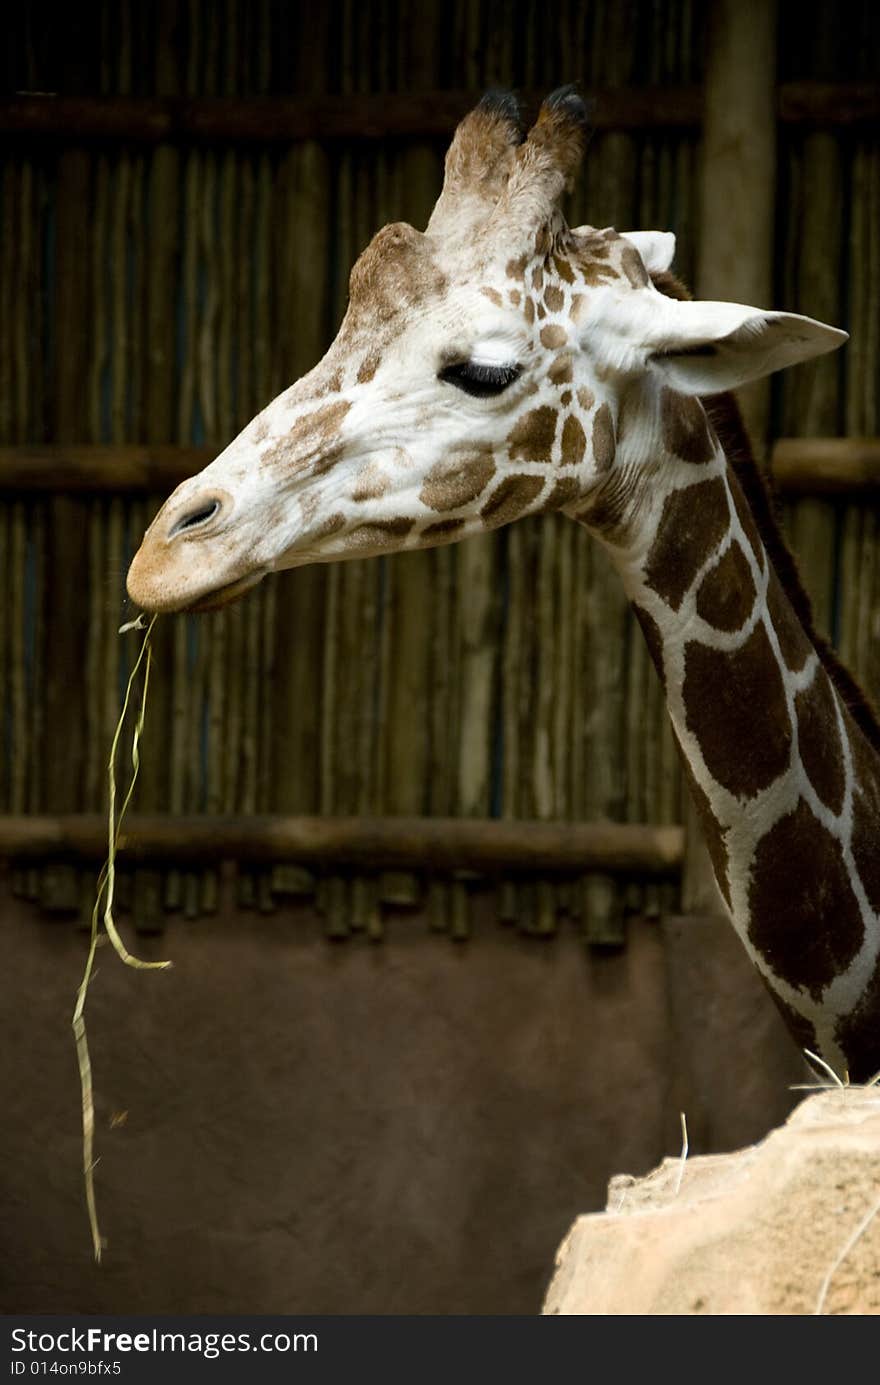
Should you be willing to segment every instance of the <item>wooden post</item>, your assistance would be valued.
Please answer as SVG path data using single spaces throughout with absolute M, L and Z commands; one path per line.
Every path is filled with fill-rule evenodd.
M 773 0 L 715 0 L 712 10 L 705 87 L 702 184 L 697 281 L 698 296 L 771 307 L 776 157 L 776 6 Z M 766 441 L 769 393 L 765 381 L 744 390 L 741 400 L 745 421 L 756 449 L 762 451 Z
M 697 281 L 698 296 L 770 307 L 772 303 L 772 281 L 776 151 L 776 6 L 773 0 L 716 0 L 712 8 L 705 90 L 703 165 Z M 725 912 L 692 803 L 686 802 L 686 851 L 681 904 L 685 913 L 716 914 Z M 766 446 L 769 392 L 765 381 L 743 390 L 740 400 L 745 422 L 758 456 Z

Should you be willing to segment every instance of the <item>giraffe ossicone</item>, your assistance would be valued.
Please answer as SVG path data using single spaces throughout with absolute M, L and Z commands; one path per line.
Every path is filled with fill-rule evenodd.
M 560 509 L 589 528 L 611 552 L 665 685 L 670 715 L 707 836 L 718 882 L 742 941 L 799 1042 L 862 1079 L 880 1067 L 880 874 L 871 845 L 880 829 L 879 733 L 867 713 L 849 710 L 847 679 L 793 608 L 762 541 L 772 520 L 756 524 L 753 495 L 748 500 L 702 399 L 838 347 L 847 334 L 803 316 L 727 303 L 696 302 L 668 284 L 675 239 L 670 233 L 567 227 L 558 204 L 583 155 L 586 121 L 583 103 L 567 87 L 549 97 L 525 137 L 512 97 L 492 92 L 460 124 L 447 155 L 443 189 L 424 233 L 399 223 L 380 230 L 352 269 L 348 311 L 325 358 L 263 410 L 203 472 L 179 486 L 150 526 L 128 572 L 130 597 L 148 611 L 210 609 L 239 595 L 275 569 L 447 544 L 533 513 Z M 770 552 L 783 552 L 775 530 Z

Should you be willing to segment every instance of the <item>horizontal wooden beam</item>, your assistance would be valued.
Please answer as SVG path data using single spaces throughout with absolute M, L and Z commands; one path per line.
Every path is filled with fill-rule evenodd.
M 215 457 L 219 449 L 206 447 L 117 445 L 86 446 L 49 445 L 22 447 L 0 447 L 0 492 L 28 493 L 49 492 L 95 493 L 110 492 L 167 493 L 187 477 L 199 471 Z M 880 438 L 783 438 L 774 445 L 771 462 L 772 477 L 780 492 L 787 495 L 860 494 L 880 491 Z
M 601 822 L 581 823 L 458 818 L 401 817 L 167 816 L 133 815 L 127 819 L 120 842 L 119 865 L 232 859 L 249 864 L 295 862 L 320 866 L 345 866 L 369 870 L 393 868 L 448 872 L 464 869 L 488 874 L 538 871 L 579 873 L 591 871 L 649 876 L 673 876 L 680 870 L 684 848 L 683 827 Z M 99 861 L 106 855 L 107 821 L 98 815 L 0 816 L 0 858 L 18 861 L 32 860 Z
M 0 102 L 0 134 L 69 140 L 118 140 L 153 143 L 169 141 L 288 143 L 303 140 L 370 140 L 398 137 L 446 137 L 480 98 L 480 91 L 445 90 L 420 92 L 366 93 L 237 98 L 195 98 L 70 97 L 46 93 L 23 93 Z M 622 129 L 699 125 L 702 96 L 697 87 L 661 87 L 591 92 L 595 128 Z M 524 98 L 524 107 L 537 109 L 542 94 Z
M 480 91 L 442 90 L 422 92 L 369 93 L 237 98 L 194 98 L 74 97 L 51 93 L 20 93 L 0 101 L 0 136 L 76 141 L 289 143 L 304 140 L 363 140 L 446 137 L 479 98 Z M 600 89 L 589 94 L 593 124 L 599 131 L 700 127 L 703 111 L 703 96 L 699 86 Z M 871 125 L 880 122 L 880 83 L 784 83 L 777 91 L 777 116 L 783 124 L 833 126 Z M 524 108 L 536 110 L 543 93 L 526 93 Z
M 880 83 L 825 83 L 812 81 L 784 83 L 778 88 L 777 107 L 778 118 L 783 124 L 822 127 L 880 125 Z
M 787 496 L 808 495 L 835 495 L 843 497 L 880 491 L 880 438 L 782 438 L 773 447 L 771 462 L 773 480 L 778 490 Z
M 170 445 L 143 446 L 137 445 L 93 445 L 71 446 L 61 444 L 0 448 L 0 491 L 85 493 L 123 491 L 164 493 L 171 490 L 183 479 L 198 472 L 215 457 L 220 449 L 203 447 Z

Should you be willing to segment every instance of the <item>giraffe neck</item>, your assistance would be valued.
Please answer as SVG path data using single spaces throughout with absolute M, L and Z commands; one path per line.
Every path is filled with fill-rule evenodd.
M 863 1082 L 880 1068 L 880 760 L 847 708 L 778 580 L 736 476 L 697 402 L 674 398 L 660 403 L 670 413 L 658 431 L 641 420 L 632 435 L 657 443 L 651 466 L 638 468 L 641 486 L 625 491 L 627 407 L 620 419 L 622 480 L 578 517 L 606 539 L 664 685 L 671 721 L 709 848 L 715 875 L 735 928 L 799 1045 L 817 1051 L 838 1071 Z

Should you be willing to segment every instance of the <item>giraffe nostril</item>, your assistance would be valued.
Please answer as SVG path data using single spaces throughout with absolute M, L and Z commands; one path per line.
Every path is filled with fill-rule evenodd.
M 188 531 L 205 524 L 216 515 L 220 508 L 220 500 L 215 497 L 204 502 L 196 508 L 178 518 L 169 532 L 169 540 L 182 532 Z

